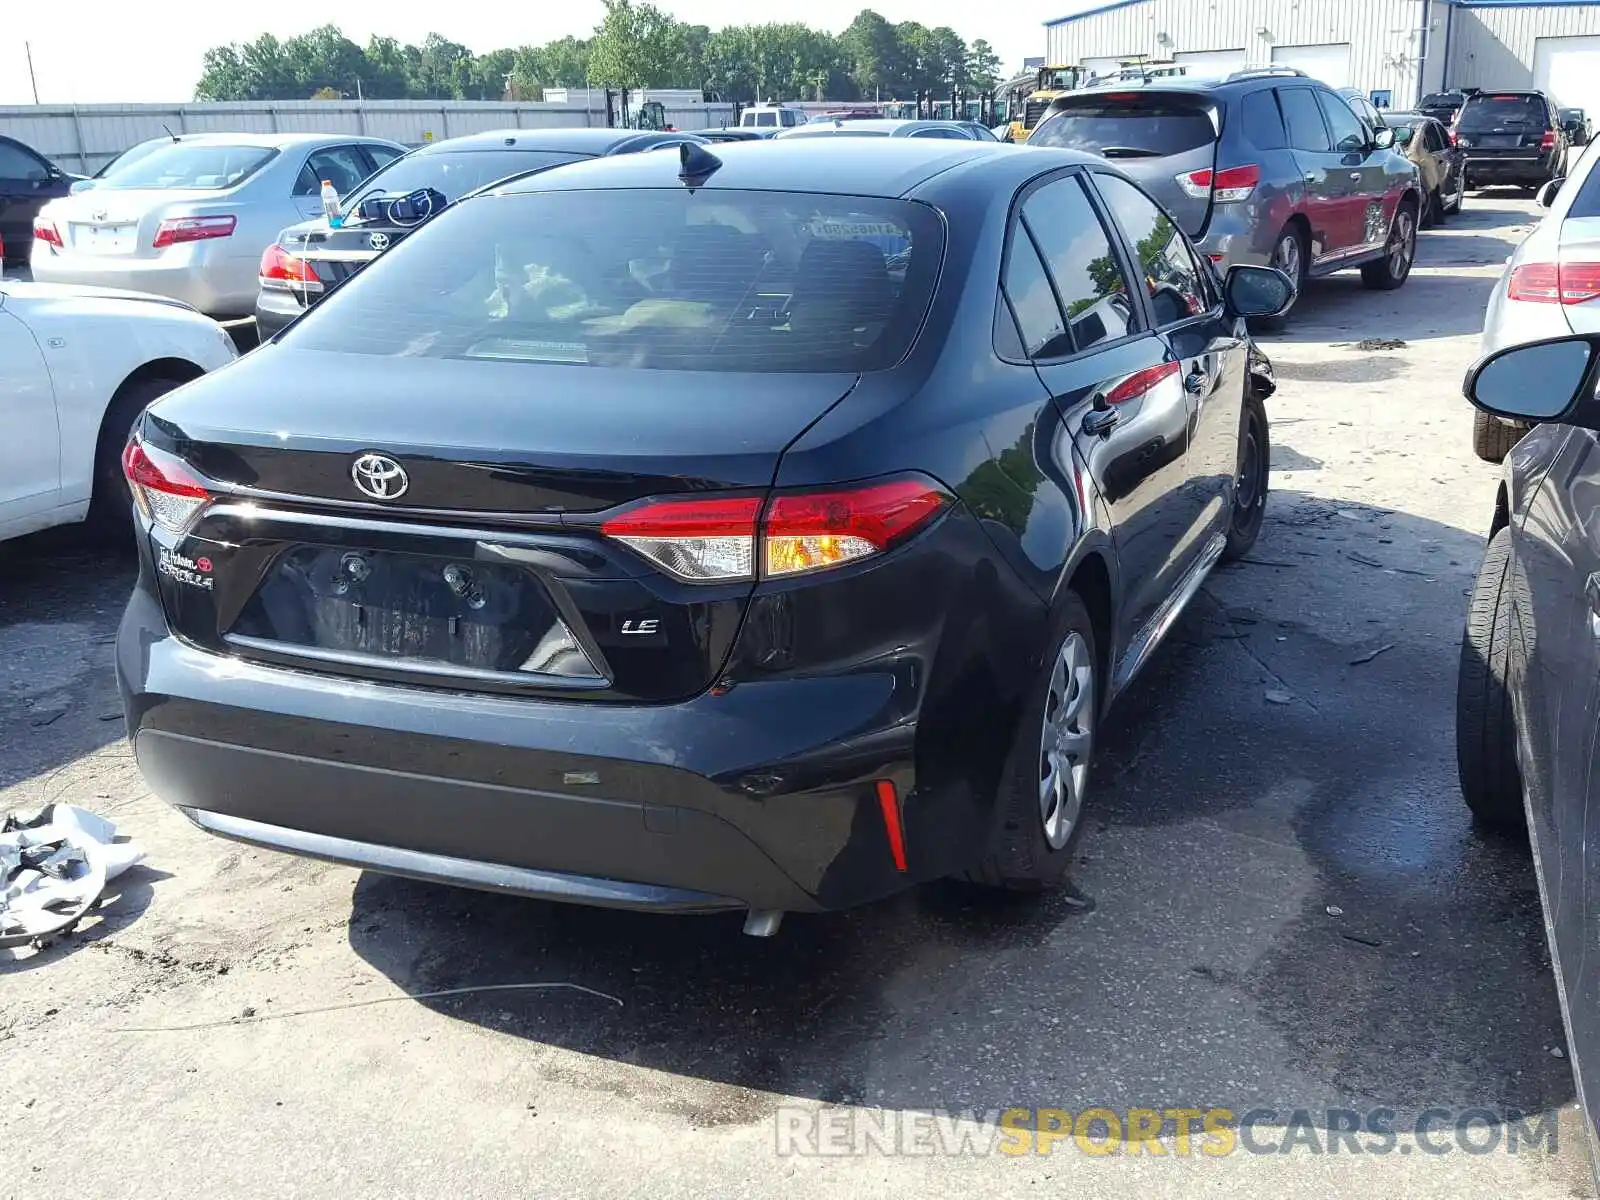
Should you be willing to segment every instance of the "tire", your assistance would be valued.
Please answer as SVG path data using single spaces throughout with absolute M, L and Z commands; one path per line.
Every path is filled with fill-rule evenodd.
M 1519 422 L 1509 423 L 1482 411 L 1475 411 L 1472 438 L 1473 450 L 1480 459 L 1492 463 L 1501 463 L 1510 451 L 1533 426 Z
M 1463 180 L 1460 190 L 1456 194 L 1455 199 L 1445 207 L 1444 212 L 1449 216 L 1459 215 L 1462 210 L 1466 191 L 1465 181 Z
M 1508 682 L 1512 666 L 1511 538 L 1509 528 L 1503 528 L 1490 539 L 1470 602 L 1458 674 L 1456 741 L 1459 780 L 1465 802 L 1477 820 L 1494 827 L 1515 828 L 1525 821 L 1521 782 L 1516 759 L 1516 732 Z
M 1254 323 L 1258 328 L 1269 331 L 1280 331 L 1286 328 L 1295 303 L 1303 290 L 1307 277 L 1309 253 L 1305 235 L 1296 224 L 1288 224 L 1280 231 L 1268 264 L 1284 270 L 1296 283 L 1296 299 L 1284 313 L 1274 317 L 1258 318 Z
M 1404 284 L 1409 276 L 1415 258 L 1417 227 L 1415 205 L 1408 200 L 1403 200 L 1396 212 L 1389 239 L 1385 246 L 1383 258 L 1361 265 L 1361 275 L 1365 287 L 1376 290 L 1396 290 Z
M 1430 229 L 1444 223 L 1444 214 L 1442 200 L 1437 189 L 1432 189 L 1428 195 L 1425 202 L 1423 216 L 1420 224 L 1422 229 Z
M 996 803 L 996 824 L 983 858 L 965 874 L 966 881 L 1011 891 L 1037 892 L 1061 886 L 1084 828 L 1084 801 L 1091 776 L 1093 745 L 1104 686 L 1093 624 L 1081 599 L 1071 591 L 1064 595 L 1051 628 L 1050 651 L 1028 698 L 1006 766 Z M 1047 788 L 1052 771 L 1065 790 Z M 1056 766 L 1064 752 L 1069 755 L 1067 771 Z M 1068 714 L 1063 721 L 1053 719 L 1057 713 Z
M 149 404 L 187 381 L 169 377 L 151 377 L 124 386 L 111 401 L 104 418 L 96 451 L 93 490 L 87 523 L 97 535 L 114 539 L 127 538 L 131 520 L 132 499 L 121 465 L 122 453 L 135 422 Z
M 1263 524 L 1270 476 L 1270 443 L 1269 424 L 1263 400 L 1251 389 L 1247 388 L 1242 416 L 1234 503 L 1222 561 L 1235 561 L 1245 556 L 1255 544 Z

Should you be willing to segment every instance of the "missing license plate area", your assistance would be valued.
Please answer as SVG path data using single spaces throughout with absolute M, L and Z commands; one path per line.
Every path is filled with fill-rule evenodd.
M 373 663 L 415 670 L 507 676 L 544 675 L 591 681 L 603 678 L 562 619 L 539 579 L 523 569 L 503 564 L 304 545 L 281 554 L 226 636 L 238 646 L 295 654 L 326 662 Z

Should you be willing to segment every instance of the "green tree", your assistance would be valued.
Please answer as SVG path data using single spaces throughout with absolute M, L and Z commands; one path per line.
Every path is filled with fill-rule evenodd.
M 409 93 L 415 98 L 436 99 L 466 99 L 472 85 L 474 56 L 464 45 L 450 41 L 437 33 L 429 33 L 425 39 L 412 68 Z
M 906 56 L 895 27 L 874 10 L 863 9 L 839 37 L 840 48 L 848 64 L 849 73 L 864 96 L 890 96 L 905 88 L 907 71 Z
M 674 33 L 676 22 L 651 4 L 632 0 L 603 0 L 607 11 L 591 43 L 589 74 L 595 85 L 618 88 L 670 87 L 674 60 L 680 40 Z
M 504 97 L 508 83 L 513 75 L 517 52 L 508 48 L 489 52 L 474 59 L 471 65 L 471 75 L 469 89 L 470 98 L 499 101 Z
M 992 94 L 1000 83 L 999 71 L 1001 66 L 1001 60 L 986 40 L 981 38 L 973 41 L 969 47 L 965 73 L 965 83 L 975 92 L 981 94 Z
M 289 39 L 282 44 L 281 58 L 299 96 L 309 96 L 324 89 L 353 98 L 356 94 L 358 80 L 367 64 L 362 50 L 331 23 Z
M 373 99 L 407 99 L 409 74 L 405 47 L 394 38 L 373 36 L 363 52 L 365 64 L 362 70 L 360 93 L 363 97 Z

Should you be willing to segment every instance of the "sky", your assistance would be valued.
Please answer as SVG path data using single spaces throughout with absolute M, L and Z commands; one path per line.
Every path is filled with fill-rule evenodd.
M 375 33 L 419 44 L 430 30 L 481 53 L 503 47 L 542 43 L 565 35 L 588 36 L 603 14 L 600 0 L 518 5 L 499 0 L 382 0 L 378 3 L 280 6 L 244 3 L 234 0 L 202 6 L 136 3 L 125 0 L 80 0 L 70 6 L 70 19 L 50 4 L 6 0 L 7 14 L 0 22 L 0 105 L 29 104 L 33 99 L 24 45 L 30 43 L 41 104 L 191 101 L 205 50 L 220 43 L 252 40 L 266 31 L 284 39 L 330 21 L 360 45 Z M 799 20 L 838 33 L 862 7 L 873 7 L 891 21 L 916 20 L 928 26 L 949 25 L 968 41 L 985 37 L 1001 56 L 1006 74 L 1019 69 L 1023 57 L 1044 54 L 1043 20 L 1092 5 L 1095 0 L 1018 0 L 1000 21 L 986 19 L 987 6 L 967 0 L 812 0 L 803 4 L 771 7 L 734 0 L 654 0 L 677 19 L 712 26 L 768 20 Z

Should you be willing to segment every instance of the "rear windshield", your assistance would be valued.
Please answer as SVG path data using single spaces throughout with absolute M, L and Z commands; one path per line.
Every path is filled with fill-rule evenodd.
M 1191 105 L 1142 98 L 1137 101 L 1076 102 L 1043 121 L 1029 137 L 1029 144 L 1085 150 L 1109 157 L 1145 157 L 1175 155 L 1208 146 L 1215 140 L 1216 132 L 1208 111 Z
M 929 304 L 943 251 L 943 224 L 928 207 L 907 201 L 776 192 L 672 190 L 554 191 L 483 197 L 446 211 L 325 299 L 284 336 L 300 348 L 378 355 L 705 371 L 807 372 L 872 370 L 893 366 L 909 349 Z
M 580 154 L 529 150 L 496 149 L 476 151 L 445 151 L 409 155 L 397 159 L 367 179 L 360 195 L 345 206 L 353 210 L 365 197 L 377 193 L 404 195 L 424 187 L 433 188 L 452 202 L 472 191 L 516 174 L 567 164 L 590 156 Z
M 1465 131 L 1501 128 L 1518 129 L 1543 127 L 1547 120 L 1547 111 L 1543 100 L 1532 96 L 1486 96 L 1471 99 L 1462 107 L 1458 121 L 1458 128 Z
M 1460 107 L 1465 99 L 1461 93 L 1435 93 L 1425 95 L 1420 104 L 1429 107 Z
M 180 189 L 221 190 L 239 185 L 277 155 L 278 151 L 270 147 L 208 143 L 178 142 L 159 148 L 124 167 L 119 166 L 107 175 L 99 187 L 107 189 Z

